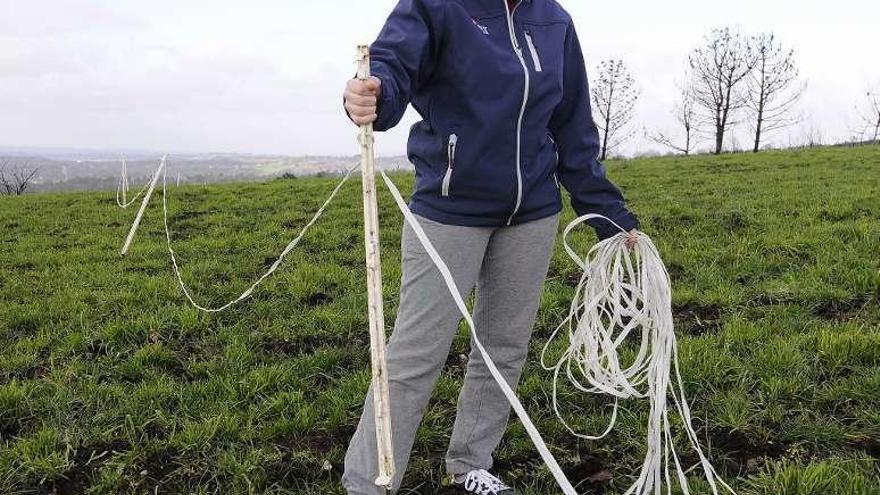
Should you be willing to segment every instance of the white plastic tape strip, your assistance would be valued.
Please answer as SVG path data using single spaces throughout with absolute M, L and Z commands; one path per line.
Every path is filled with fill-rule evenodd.
M 194 299 L 190 290 L 183 279 L 171 240 L 171 234 L 168 222 L 167 189 L 167 174 L 166 159 L 163 158 L 155 174 L 127 239 L 123 253 L 127 252 L 157 181 L 160 173 L 162 178 L 162 194 L 163 222 L 167 247 L 178 284 L 185 296 L 192 306 L 204 312 L 215 313 L 221 312 L 249 297 L 258 286 L 274 273 L 281 264 L 288 253 L 296 247 L 309 229 L 323 214 L 328 205 L 334 200 L 342 187 L 355 171 L 359 168 L 359 164 L 354 165 L 347 171 L 322 205 L 294 239 L 290 241 L 268 270 L 238 297 L 221 306 L 214 308 L 208 308 L 197 303 Z
M 183 280 L 172 244 L 170 230 L 168 224 L 167 200 L 165 175 L 163 170 L 163 220 L 166 237 L 166 244 L 171 257 L 173 268 L 179 285 L 186 297 L 193 306 L 201 311 L 213 313 L 221 312 L 249 297 L 262 282 L 274 273 L 281 264 L 288 253 L 296 247 L 309 229 L 323 214 L 328 205 L 333 201 L 340 190 L 355 170 L 359 168 L 359 164 L 349 169 L 308 223 L 302 228 L 297 236 L 288 244 L 266 272 L 238 297 L 219 307 L 213 308 L 204 307 L 195 302 L 190 291 Z
M 491 374 L 499 386 L 523 425 L 542 458 L 562 490 L 567 495 L 577 495 L 576 491 L 567 478 L 546 445 L 540 434 L 512 389 L 503 377 L 477 336 L 474 322 L 467 306 L 462 298 L 451 273 L 448 267 L 439 255 L 417 220 L 409 209 L 400 192 L 389 178 L 384 171 L 380 171 L 383 179 L 404 216 L 440 273 L 461 314 L 470 329 L 474 342 Z
M 159 173 L 164 173 L 167 155 L 161 159 L 158 167 L 147 187 L 147 192 L 143 199 L 140 207 L 123 246 L 121 253 L 123 255 L 127 254 L 141 221 L 146 208 L 150 201 L 159 177 Z

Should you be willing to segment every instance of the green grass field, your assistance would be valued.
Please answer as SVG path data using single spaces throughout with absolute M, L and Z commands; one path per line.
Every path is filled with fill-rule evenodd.
M 116 208 L 113 192 L 37 195 L 0 199 L 0 494 L 254 493 L 339 494 L 343 454 L 358 417 L 370 374 L 364 281 L 360 185 L 353 179 L 296 251 L 251 299 L 220 315 L 202 315 L 187 304 L 174 281 L 161 227 L 161 195 L 155 197 L 128 258 L 118 253 L 135 211 Z M 609 162 L 609 173 L 621 187 L 661 252 L 673 279 L 674 307 L 686 385 L 700 437 L 716 467 L 741 495 L 863 495 L 880 493 L 880 146 Z M 235 297 L 264 271 L 330 192 L 337 178 L 169 188 L 174 243 L 186 277 L 200 303 L 216 305 Z M 644 452 L 646 403 L 625 402 L 617 429 L 602 442 L 576 441 L 556 422 L 549 401 L 550 376 L 537 365 L 537 353 L 566 311 L 579 273 L 558 242 L 519 395 L 565 469 L 584 494 L 621 494 L 638 472 Z M 443 458 L 468 349 L 468 336 L 461 329 L 417 439 L 403 493 L 443 493 Z M 518 422 L 513 421 L 496 459 L 499 471 L 529 494 L 559 493 Z M 401 217 L 384 188 L 380 194 L 387 321 L 392 321 L 398 298 Z M 567 416 L 582 430 L 596 434 L 609 418 L 608 399 L 570 395 Z M 596 238 L 586 229 L 576 238 L 584 251 Z M 395 181 L 408 191 L 412 178 L 399 174 Z M 709 493 L 697 480 L 692 493 Z M 563 225 L 574 216 L 566 207 Z

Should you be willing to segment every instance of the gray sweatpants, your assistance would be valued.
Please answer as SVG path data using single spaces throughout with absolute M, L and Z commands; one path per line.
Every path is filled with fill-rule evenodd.
M 450 270 L 462 295 L 466 297 L 476 285 L 474 318 L 479 338 L 508 383 L 515 389 L 527 356 L 532 331 L 558 228 L 558 215 L 519 225 L 494 228 L 445 225 L 420 217 L 419 222 Z M 409 226 L 405 225 L 402 237 L 402 276 L 400 302 L 394 330 L 387 348 L 387 358 L 395 464 L 394 491 L 398 489 L 408 462 L 415 435 L 458 328 L 461 316 L 439 273 Z M 455 424 L 446 456 L 447 472 L 461 475 L 473 469 L 490 469 L 493 462 L 492 455 L 503 435 L 509 418 L 510 406 L 490 374 L 478 350 L 472 345 L 464 384 L 459 396 Z M 367 394 L 361 419 L 347 451 L 342 482 L 350 495 L 372 495 L 385 493 L 374 485 L 378 470 L 372 391 Z

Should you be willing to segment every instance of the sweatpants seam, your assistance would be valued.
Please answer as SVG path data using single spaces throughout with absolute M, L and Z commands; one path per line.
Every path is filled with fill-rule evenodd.
M 492 320 L 490 312 L 491 308 L 489 302 L 491 299 L 491 284 L 492 258 L 490 246 L 493 239 L 490 238 L 485 255 L 485 261 L 487 265 L 485 268 L 486 288 L 486 293 L 485 316 L 484 316 L 486 332 L 485 337 L 486 343 L 485 347 L 488 352 L 491 348 L 491 330 L 490 323 Z M 467 449 L 468 456 L 472 456 L 471 443 L 482 415 L 485 391 L 488 381 L 484 380 L 478 393 L 479 401 L 476 414 L 471 431 L 465 441 Z M 484 360 L 483 365 L 487 366 Z M 470 466 L 474 468 L 479 466 Z

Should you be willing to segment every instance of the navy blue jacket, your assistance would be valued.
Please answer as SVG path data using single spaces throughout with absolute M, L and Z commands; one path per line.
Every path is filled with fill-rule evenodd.
M 411 127 L 407 156 L 416 168 L 416 182 L 410 205 L 412 212 L 442 223 L 471 226 L 498 226 L 522 223 L 557 214 L 561 209 L 560 182 L 569 192 L 577 214 L 600 213 L 628 230 L 638 227 L 638 219 L 627 210 L 621 191 L 607 179 L 603 165 L 598 161 L 599 135 L 591 114 L 588 84 L 582 51 L 570 16 L 555 0 L 523 0 L 508 14 L 507 0 L 401 0 L 388 18 L 377 40 L 371 46 L 371 73 L 382 81 L 375 130 L 384 131 L 398 124 L 410 102 L 424 119 Z M 591 222 L 601 239 L 620 232 L 606 222 Z

